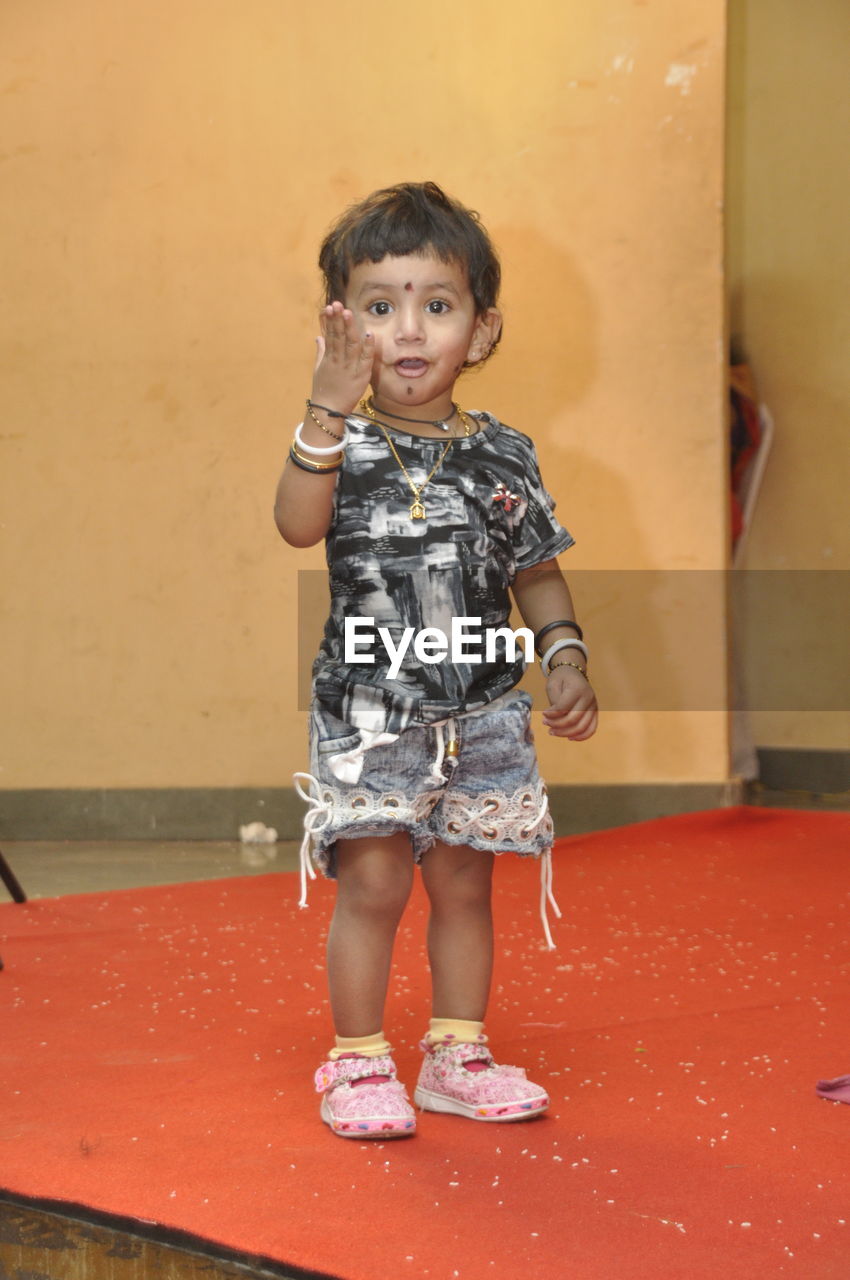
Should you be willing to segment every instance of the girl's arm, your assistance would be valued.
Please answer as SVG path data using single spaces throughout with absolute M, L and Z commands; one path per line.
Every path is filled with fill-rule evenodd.
M 368 387 L 374 358 L 374 342 L 371 334 L 360 334 L 352 313 L 338 301 L 326 306 L 320 316 L 322 335 L 317 340 L 318 350 L 310 401 L 342 415 L 352 413 Z M 294 547 L 308 547 L 322 540 L 330 527 L 337 472 L 314 473 L 304 470 L 288 458 L 278 483 L 274 511 L 276 525 L 283 538 Z M 315 448 L 334 447 L 331 436 L 342 437 L 344 420 L 316 407 L 312 410 L 323 426 L 316 423 L 309 412 L 305 413 L 300 435 L 304 443 Z M 335 455 L 323 455 L 320 461 L 331 462 L 338 460 Z
M 573 663 L 586 670 L 586 664 L 580 650 L 565 648 L 553 657 L 546 685 L 550 706 L 543 713 L 543 719 L 551 734 L 579 741 L 591 737 L 598 724 L 598 710 L 595 695 L 587 677 Z M 562 620 L 575 620 L 572 598 L 556 560 L 552 559 L 518 572 L 512 586 L 513 597 L 525 623 L 535 634 L 552 622 Z M 557 639 L 578 638 L 573 627 L 559 627 L 547 632 L 541 646 L 545 652 Z

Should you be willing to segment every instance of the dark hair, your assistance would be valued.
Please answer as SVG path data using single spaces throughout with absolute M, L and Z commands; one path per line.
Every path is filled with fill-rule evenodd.
M 433 182 L 405 183 L 379 190 L 349 208 L 326 235 L 320 250 L 319 265 L 324 277 L 327 303 L 344 298 L 351 269 L 366 261 L 378 262 L 387 256 L 421 255 L 430 251 L 442 261 L 457 263 L 466 269 L 477 312 L 481 314 L 497 303 L 501 273 L 498 257 L 477 213 L 449 197 Z

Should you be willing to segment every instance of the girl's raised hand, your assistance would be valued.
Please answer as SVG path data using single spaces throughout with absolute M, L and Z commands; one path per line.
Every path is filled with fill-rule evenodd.
M 317 359 L 315 365 L 311 400 L 342 413 L 349 413 L 354 410 L 369 386 L 375 351 L 374 335 L 360 331 L 353 315 L 340 301 L 326 305 L 320 314 L 321 335 L 317 340 Z

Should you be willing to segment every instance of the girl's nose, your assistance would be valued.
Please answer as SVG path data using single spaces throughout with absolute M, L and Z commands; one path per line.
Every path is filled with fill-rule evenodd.
M 406 302 L 396 311 L 396 340 L 405 342 L 420 341 L 424 336 L 424 327 L 422 313 L 420 307 L 412 302 Z

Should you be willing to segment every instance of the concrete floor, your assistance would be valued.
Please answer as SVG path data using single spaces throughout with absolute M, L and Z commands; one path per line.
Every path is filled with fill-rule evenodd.
M 276 872 L 295 871 L 298 867 L 298 843 L 282 842 L 275 845 L 243 845 L 238 842 L 145 841 L 86 842 L 12 841 L 2 844 L 2 852 L 29 899 Z M 6 891 L 0 882 L 0 901 L 6 900 Z

